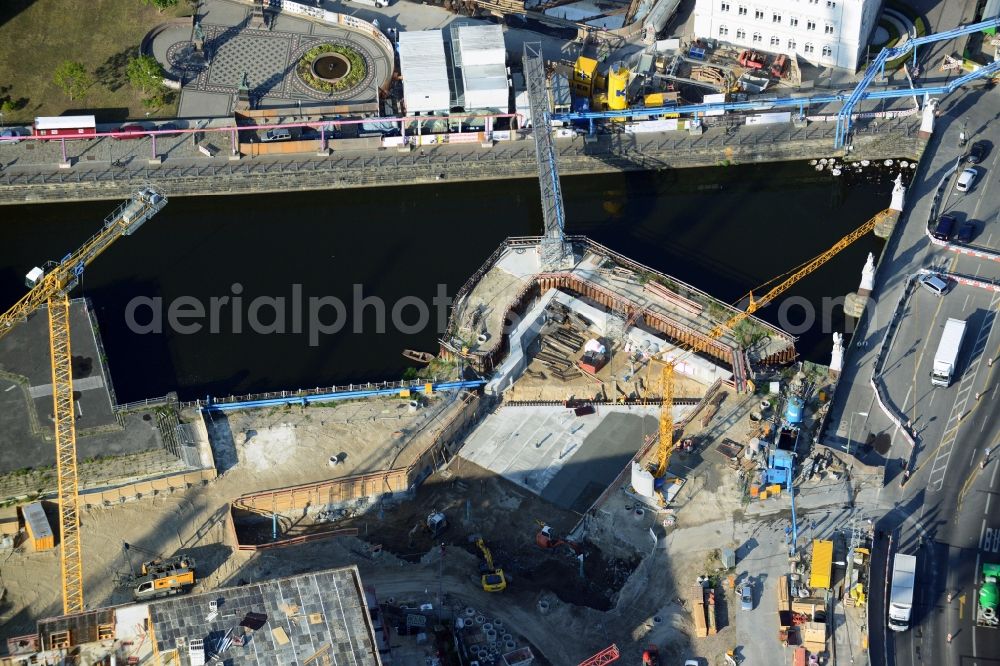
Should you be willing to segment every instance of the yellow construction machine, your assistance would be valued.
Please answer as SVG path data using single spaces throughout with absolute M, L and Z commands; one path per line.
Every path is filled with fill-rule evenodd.
M 496 567 L 493 560 L 492 554 L 482 538 L 478 538 L 476 544 L 484 556 L 485 566 L 481 578 L 481 583 L 484 591 L 491 592 L 497 592 L 505 590 L 507 586 L 507 581 L 502 569 Z

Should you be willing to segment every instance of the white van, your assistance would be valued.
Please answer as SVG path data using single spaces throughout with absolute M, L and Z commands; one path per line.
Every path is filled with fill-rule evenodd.
M 941 296 L 948 290 L 948 282 L 937 275 L 933 274 L 927 274 L 920 278 L 920 285 L 925 289 L 937 296 Z
M 960 192 L 968 192 L 974 183 L 979 173 L 973 168 L 968 168 L 961 173 L 956 184 L 956 189 Z

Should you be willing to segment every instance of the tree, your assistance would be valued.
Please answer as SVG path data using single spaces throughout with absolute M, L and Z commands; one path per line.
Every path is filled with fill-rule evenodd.
M 140 55 L 129 60 L 126 70 L 127 76 L 131 84 L 141 90 L 143 94 L 160 92 L 163 87 L 163 70 L 154 57 L 147 55 Z
M 175 6 L 179 0 L 142 0 L 143 4 L 156 7 L 161 14 L 165 9 Z
M 93 78 L 81 63 L 72 61 L 63 61 L 56 69 L 53 76 L 54 81 L 72 101 L 74 99 L 85 93 L 87 89 L 93 84 Z

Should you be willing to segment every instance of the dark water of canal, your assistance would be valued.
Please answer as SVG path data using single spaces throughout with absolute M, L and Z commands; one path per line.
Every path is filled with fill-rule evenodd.
M 436 308 L 430 308 L 431 324 L 411 335 L 395 330 L 391 307 L 413 297 L 430 304 L 441 286 L 451 295 L 507 235 L 539 234 L 542 214 L 535 180 L 514 180 L 427 186 L 229 197 L 175 198 L 135 235 L 121 239 L 89 267 L 76 294 L 88 296 L 95 306 L 119 402 L 127 402 L 176 390 L 185 398 L 342 384 L 356 380 L 397 379 L 407 365 L 401 349 L 437 350 Z M 818 173 L 805 163 L 563 178 L 569 233 L 583 233 L 620 252 L 730 301 L 814 256 L 887 205 L 895 171 L 869 169 L 850 179 Z M 0 307 L 7 308 L 23 293 L 23 276 L 31 267 L 71 252 L 96 230 L 115 204 L 108 202 L 0 207 Z M 881 241 L 868 235 L 786 294 L 816 303 L 856 289 L 867 252 L 880 252 Z M 337 334 L 319 335 L 317 346 L 309 345 L 309 300 L 333 296 L 345 303 L 347 327 Z M 285 333 L 250 333 L 250 300 L 260 296 L 284 299 Z M 828 363 L 831 337 L 818 323 L 799 337 L 802 357 Z M 359 333 L 353 330 L 356 283 L 363 297 L 377 296 L 386 302 L 387 331 L 378 333 L 374 306 L 363 311 Z M 168 329 L 170 303 L 189 313 L 203 307 L 202 317 L 182 319 L 181 324 L 202 323 L 200 332 L 185 335 Z M 125 312 L 132 302 L 137 323 L 152 324 L 154 308 L 163 314 L 163 332 L 138 334 L 130 329 Z M 332 322 L 337 309 L 314 300 L 320 320 Z M 302 333 L 293 331 L 294 300 L 302 302 Z M 416 308 L 411 304 L 402 308 L 403 324 L 416 324 Z M 256 313 L 260 323 L 271 323 L 275 309 L 267 304 Z M 759 314 L 777 322 L 778 307 L 774 304 Z M 237 310 L 243 332 L 236 334 L 232 316 Z M 842 314 L 838 308 L 832 324 L 843 329 Z M 791 322 L 801 320 L 801 308 L 792 308 Z M 240 308 L 232 307 L 235 296 L 244 299 Z

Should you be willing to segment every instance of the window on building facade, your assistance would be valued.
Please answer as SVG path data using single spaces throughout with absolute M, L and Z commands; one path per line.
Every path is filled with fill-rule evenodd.
M 738 14 L 741 16 L 747 15 L 748 9 L 747 11 L 747 7 L 743 6 L 739 6 L 738 9 Z
M 738 28 L 736 34 L 736 38 L 740 40 L 744 40 L 746 36 L 745 30 L 741 28 Z
M 824 46 L 822 49 L 822 54 L 824 57 L 828 57 L 832 56 L 832 48 L 829 46 Z
M 834 32 L 834 26 L 830 25 L 825 25 L 825 34 L 833 34 Z
M 827 3 L 827 7 L 832 8 L 836 8 L 836 2 L 835 2 L 831 0 L 827 0 L 826 5 Z
M 779 46 L 780 42 L 780 38 L 776 36 L 772 36 L 770 39 L 770 45 L 773 46 Z
M 779 25 L 782 21 L 782 17 L 781 15 L 777 13 L 773 13 L 772 15 L 772 19 L 773 23 L 779 23 Z
M 757 32 L 755 32 L 754 34 L 753 32 L 752 40 L 754 43 L 758 43 L 762 42 L 762 37 L 761 33 Z
M 760 20 L 764 19 L 764 11 L 756 8 L 755 13 L 755 19 Z
M 719 35 L 722 36 L 726 36 L 729 34 L 728 27 L 724 25 L 720 25 L 719 30 Z
M 792 27 L 797 27 L 797 26 L 799 22 L 798 18 L 793 16 L 789 18 L 789 25 Z
M 807 30 L 814 30 L 816 29 L 816 25 L 815 21 L 811 20 L 808 20 L 806 26 Z
M 724 12 L 729 12 L 730 10 L 730 4 L 727 2 L 722 2 L 721 5 L 721 11 Z
M 789 50 L 794 51 L 796 47 L 796 43 L 794 39 L 789 39 L 787 44 Z
M 814 46 L 810 43 L 806 43 L 804 46 L 803 51 L 806 53 L 813 53 L 814 51 Z

